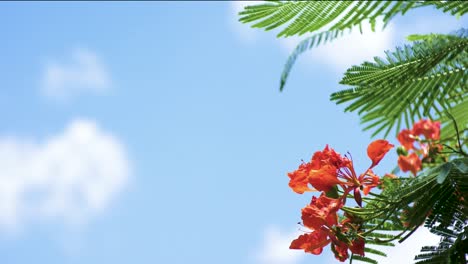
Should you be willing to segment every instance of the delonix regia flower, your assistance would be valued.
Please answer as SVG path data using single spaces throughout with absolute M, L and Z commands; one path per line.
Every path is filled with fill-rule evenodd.
M 328 145 L 321 151 L 316 151 L 309 162 L 300 164 L 298 169 L 288 174 L 290 186 L 294 192 L 301 194 L 307 191 L 321 191 L 319 198 L 313 196 L 310 204 L 302 209 L 302 222 L 304 227 L 310 230 L 291 242 L 290 249 L 301 249 L 308 253 L 320 255 L 324 247 L 330 244 L 336 258 L 341 261 L 345 261 L 349 256 L 348 250 L 355 254 L 364 256 L 365 239 L 359 235 L 359 219 L 346 214 L 344 220 L 338 222 L 338 211 L 344 206 L 347 196 L 352 194 L 358 205 L 362 206 L 361 190 L 366 196 L 372 188 L 381 184 L 379 177 L 372 172 L 372 168 L 378 165 L 385 155 L 394 146 L 385 140 L 375 140 L 367 147 L 367 154 L 372 163 L 364 173 L 358 175 L 355 171 L 352 159 L 341 155 Z
M 431 154 L 436 154 L 440 152 L 443 146 L 434 142 L 440 139 L 440 122 L 436 121 L 434 122 L 428 119 L 422 119 L 414 124 L 411 129 L 404 129 L 399 132 L 397 138 L 404 150 L 399 153 L 398 164 L 399 168 L 404 172 L 411 171 L 414 176 L 423 168 L 422 159 L 426 158 Z M 419 143 L 419 147 L 414 146 L 415 141 Z M 424 139 L 420 138 L 424 135 Z M 428 160 L 431 160 L 430 156 Z M 407 152 L 411 151 L 411 153 Z
M 354 192 L 356 202 L 361 205 L 361 200 L 360 191 L 363 190 L 365 195 L 374 187 L 378 185 L 380 181 L 378 176 L 371 171 L 382 159 L 385 155 L 393 146 L 388 141 L 379 139 L 370 143 L 367 149 L 367 153 L 372 162 L 370 166 L 364 173 L 357 175 L 354 169 L 353 161 L 345 156 L 342 156 L 327 145 L 322 151 L 315 152 L 310 162 L 301 164 L 297 170 L 287 174 L 290 179 L 289 186 L 297 193 L 302 194 L 306 191 L 312 191 L 309 185 L 319 191 L 327 192 L 336 186 L 340 186 L 346 194 Z

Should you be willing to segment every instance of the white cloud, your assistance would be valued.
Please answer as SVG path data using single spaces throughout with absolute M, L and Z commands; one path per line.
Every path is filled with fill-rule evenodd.
M 278 228 L 274 226 L 271 226 L 265 229 L 264 234 L 263 241 L 259 252 L 256 256 L 256 262 L 260 264 L 294 264 L 299 262 L 305 255 L 303 251 L 289 249 L 292 240 L 298 237 L 302 233 L 298 230 L 293 232 L 283 232 Z
M 440 239 L 439 236 L 430 233 L 428 229 L 423 227 L 421 227 L 401 244 L 397 243 L 395 247 L 391 247 L 377 246 L 372 245 L 372 247 L 386 253 L 388 257 L 383 257 L 370 254 L 370 258 L 371 257 L 376 260 L 381 264 L 400 263 L 414 263 L 414 257 L 418 254 L 420 254 L 420 249 L 424 246 L 430 246 L 437 245 Z
M 358 29 L 354 29 L 351 33 L 346 33 L 341 37 L 332 41 L 314 48 L 304 54 L 311 62 L 319 62 L 328 66 L 337 72 L 342 73 L 351 66 L 359 64 L 366 60 L 371 60 L 375 56 L 383 56 L 385 50 L 390 50 L 394 48 L 395 40 L 395 32 L 393 24 L 390 23 L 383 31 L 379 31 L 380 25 L 376 26 L 376 31 L 372 32 L 369 26 L 363 26 L 363 34 L 360 33 Z M 298 43 L 306 37 L 300 37 L 283 38 L 280 42 L 287 53 L 291 53 Z
M 394 50 L 395 46 L 400 45 L 405 42 L 405 37 L 410 34 L 443 33 L 449 33 L 462 27 L 468 20 L 465 18 L 458 19 L 448 14 L 436 13 L 430 16 L 418 15 L 412 15 L 413 19 L 404 22 L 404 26 L 396 28 L 395 23 L 389 23 L 384 30 L 380 30 L 382 27 L 382 22 L 378 21 L 376 28 L 376 32 L 372 32 L 368 23 L 363 23 L 363 34 L 360 33 L 357 27 L 353 29 L 353 32 L 328 43 L 320 45 L 303 54 L 300 58 L 305 59 L 309 62 L 320 63 L 341 74 L 347 69 L 353 65 L 359 64 L 367 60 L 373 60 L 374 56 L 384 57 L 384 51 L 389 50 Z M 237 13 L 242 10 L 247 5 L 252 5 L 264 2 L 262 1 L 234 1 L 230 3 L 231 21 L 235 32 L 241 41 L 253 43 L 261 36 L 267 36 L 272 37 L 271 40 L 279 44 L 288 55 L 296 46 L 301 41 L 312 34 L 277 39 L 273 37 L 280 31 L 266 33 L 261 29 L 254 29 L 249 26 L 253 23 L 243 24 L 237 21 L 239 17 Z M 327 30 L 334 22 L 339 20 L 347 12 L 344 12 L 328 25 L 320 31 Z M 353 4 L 347 8 L 349 9 L 353 8 Z M 434 19 L 440 23 L 433 23 Z M 279 28 L 283 29 L 284 25 Z
M 49 138 L 42 143 L 28 142 L 18 138 L 0 138 L 0 193 L 0 229 L 7 230 L 13 230 L 31 221 L 48 220 L 57 220 L 72 224 L 85 223 L 89 218 L 105 209 L 126 184 L 129 174 L 129 164 L 123 146 L 116 138 L 100 129 L 94 122 L 86 120 L 75 120 L 68 125 L 62 133 Z
M 363 33 L 362 35 L 356 27 L 353 32 L 328 43 L 319 46 L 312 49 L 302 56 L 308 58 L 312 62 L 319 62 L 327 66 L 340 73 L 341 73 L 354 64 L 359 64 L 366 60 L 372 59 L 375 56 L 382 56 L 384 51 L 393 48 L 395 31 L 393 25 L 390 23 L 384 31 L 378 31 L 382 28 L 381 23 L 376 26 L 376 32 L 372 32 L 367 24 L 363 26 Z M 252 42 L 258 39 L 259 34 L 266 34 L 262 30 L 250 28 L 250 24 L 243 24 L 237 21 L 239 19 L 238 12 L 242 10 L 247 5 L 252 5 L 264 2 L 262 1 L 235 1 L 230 3 L 232 25 L 234 30 L 242 41 L 247 42 Z M 296 46 L 301 41 L 312 34 L 307 35 L 296 36 L 271 40 L 277 42 L 289 55 Z M 339 21 L 345 13 L 337 17 L 334 21 Z M 327 30 L 333 23 L 333 21 L 327 26 L 322 29 Z M 267 34 L 272 35 L 277 33 L 270 32 Z M 352 9 L 352 5 L 347 8 Z
M 65 100 L 71 97 L 76 96 L 82 93 L 90 93 L 101 94 L 107 91 L 111 84 L 110 76 L 105 66 L 100 60 L 96 54 L 88 50 L 82 49 L 77 49 L 72 52 L 70 63 L 59 63 L 55 61 L 49 61 L 46 65 L 43 73 L 42 86 L 42 93 L 48 97 L 61 100 Z
M 290 250 L 289 246 L 292 240 L 304 232 L 298 230 L 291 232 L 284 232 L 275 226 L 271 226 L 265 229 L 261 247 L 257 251 L 255 263 L 259 264 L 296 264 L 306 257 L 313 260 L 317 263 L 333 263 L 338 262 L 330 251 L 330 246 L 324 247 L 323 258 L 318 259 L 318 256 L 311 255 L 298 250 Z M 371 247 L 386 253 L 388 257 L 384 257 L 371 254 L 367 254 L 367 256 L 377 260 L 379 264 L 402 263 L 413 263 L 414 257 L 419 254 L 421 247 L 426 246 L 437 245 L 439 241 L 439 237 L 431 233 L 425 227 L 420 227 L 415 233 L 401 244 L 396 243 L 395 247 L 378 246 L 372 245 Z

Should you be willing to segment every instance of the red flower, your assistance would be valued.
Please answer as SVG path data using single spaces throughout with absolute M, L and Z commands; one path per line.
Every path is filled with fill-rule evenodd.
M 348 245 L 345 243 L 337 240 L 336 243 L 333 243 L 333 251 L 335 254 L 335 258 L 342 262 L 349 258 L 348 249 Z
M 290 179 L 289 185 L 295 192 L 301 194 L 307 191 L 311 191 L 309 184 L 319 191 L 327 192 L 337 185 L 341 186 L 345 192 L 343 196 L 343 201 L 345 201 L 347 195 L 353 188 L 356 201 L 361 205 L 360 190 L 363 189 L 366 195 L 369 193 L 370 189 L 380 184 L 380 179 L 369 170 L 377 165 L 393 146 L 387 140 L 376 140 L 368 145 L 367 153 L 372 162 L 368 170 L 358 177 L 354 169 L 352 161 L 346 157 L 343 157 L 338 153 L 327 145 L 323 150 L 314 153 L 311 162 L 301 164 L 297 170 L 287 174 Z
M 341 201 L 342 200 L 326 197 L 323 193 L 319 198 L 313 197 L 310 205 L 309 205 L 302 209 L 302 218 L 304 226 L 305 226 L 313 230 L 320 230 L 323 226 L 330 227 L 337 224 L 337 212 L 343 205 Z
M 420 151 L 422 155 L 422 157 L 427 157 L 429 155 L 430 147 L 428 144 L 421 144 Z
M 381 140 L 376 140 L 370 143 L 367 149 L 367 153 L 369 158 L 372 160 L 372 164 L 370 168 L 372 168 L 378 164 L 389 150 L 395 146 L 391 144 L 388 141 L 380 139 Z
M 368 194 L 372 188 L 380 184 L 380 180 L 378 176 L 373 173 L 371 169 L 379 163 L 386 154 L 393 146 L 392 144 L 385 140 L 377 140 L 370 143 L 367 150 L 367 153 L 372 162 L 371 166 L 362 174 L 358 177 L 354 169 L 352 162 L 350 162 L 348 166 L 338 171 L 338 178 L 343 178 L 346 182 L 342 183 L 342 186 L 348 186 L 345 188 L 345 195 L 342 197 L 346 197 L 347 193 L 354 191 L 354 197 L 357 203 L 361 206 L 362 199 L 360 193 L 361 187 L 364 191 L 364 194 Z
M 288 173 L 288 177 L 290 178 L 289 185 L 296 193 L 302 194 L 306 191 L 310 191 L 312 190 L 308 187 L 309 177 L 309 173 L 312 166 L 310 163 L 302 163 L 297 170 L 291 173 Z
M 318 255 L 322 253 L 324 247 L 330 243 L 330 240 L 328 236 L 328 232 L 320 230 L 316 230 L 311 233 L 307 233 L 299 236 L 297 239 L 293 240 L 289 248 L 292 249 L 302 249 L 306 252 Z
M 337 170 L 342 167 L 346 166 L 350 164 L 350 160 L 342 156 L 327 145 L 326 146 L 323 151 L 319 151 L 314 154 L 310 162 L 301 164 L 297 170 L 287 175 L 290 179 L 289 186 L 297 193 L 301 194 L 307 191 L 312 191 L 308 186 L 309 183 L 319 191 L 327 191 L 341 182 L 337 177 Z
M 440 137 L 440 123 L 439 121 L 433 122 L 431 120 L 427 119 L 423 119 L 414 124 L 413 129 L 414 134 L 419 135 L 424 135 L 426 139 L 438 140 Z
M 311 161 L 313 169 L 309 173 L 309 182 L 312 186 L 318 190 L 327 192 L 333 187 L 337 185 L 342 183 L 338 178 L 338 170 L 343 167 L 349 166 L 351 163 L 351 161 L 345 157 L 343 157 L 333 149 L 326 145 L 323 151 L 319 151 L 314 154 Z
M 421 161 L 419 157 L 416 153 L 413 153 L 408 156 L 404 156 L 400 155 L 398 159 L 398 164 L 400 168 L 403 172 L 411 171 L 415 176 L 418 171 L 421 170 Z
M 376 175 L 374 174 L 372 170 L 368 170 L 367 174 L 365 175 L 368 177 L 364 177 L 362 181 L 363 189 L 364 194 L 367 195 L 370 191 L 373 188 L 377 186 L 381 183 L 380 178 Z
M 333 187 L 342 182 L 337 178 L 337 172 L 338 168 L 334 166 L 330 165 L 325 165 L 320 168 L 321 169 L 315 170 L 311 170 L 309 173 L 309 183 L 315 188 L 319 191 L 323 191 L 327 192 L 328 191 Z
M 343 157 L 333 149 L 331 149 L 327 144 L 323 151 L 319 151 L 315 152 L 312 158 L 312 163 L 314 167 L 315 168 L 319 168 L 325 165 L 330 165 L 338 168 L 347 166 L 350 162 L 350 160 L 345 157 Z
M 415 138 L 415 137 L 412 130 L 404 129 L 398 134 L 397 138 L 398 140 L 405 149 L 408 150 L 413 149 L 414 147 L 413 142 L 414 144 Z
M 359 255 L 364 256 L 364 254 L 365 240 L 362 238 L 358 238 L 353 241 L 352 241 L 350 246 L 349 247 L 352 253 Z

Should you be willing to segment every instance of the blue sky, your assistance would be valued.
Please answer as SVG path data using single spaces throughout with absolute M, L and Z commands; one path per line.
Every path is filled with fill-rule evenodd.
M 311 195 L 297 196 L 288 187 L 286 174 L 328 143 L 340 152 L 350 151 L 358 168 L 365 168 L 370 164 L 365 152 L 371 133 L 362 132 L 357 116 L 328 101 L 330 92 L 342 89 L 337 83 L 347 65 L 360 62 L 404 42 L 404 36 L 412 33 L 449 32 L 467 24 L 466 17 L 459 20 L 430 9 L 420 10 L 407 17 L 399 17 L 383 32 L 355 36 L 315 50 L 300 58 L 283 93 L 278 92 L 279 76 L 288 54 L 297 39 L 277 40 L 272 32 L 266 32 L 237 23 L 236 11 L 243 5 L 238 2 L 118 2 L 28 3 L 0 2 L 0 31 L 3 40 L 0 44 L 0 79 L 3 87 L 0 91 L 0 167 L 5 168 L 0 174 L 0 254 L 2 263 L 254 263 L 296 264 L 309 262 L 329 263 L 332 258 L 328 253 L 318 257 L 293 254 L 282 247 L 297 233 L 300 211 Z M 376 171 L 382 174 L 391 169 L 396 157 L 391 153 Z

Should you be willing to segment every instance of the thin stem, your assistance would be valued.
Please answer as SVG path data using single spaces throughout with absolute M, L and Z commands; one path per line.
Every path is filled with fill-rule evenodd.
M 455 119 L 454 118 L 449 112 L 446 112 L 447 116 L 453 121 L 456 133 L 458 143 L 459 153 L 463 155 L 464 156 L 468 156 L 468 154 L 464 152 L 462 146 L 460 138 L 458 126 Z
M 448 153 L 461 153 L 459 151 L 446 144 L 441 144 L 444 146 L 452 150 L 452 152 L 445 152 Z M 442 153 L 441 151 L 440 153 Z
M 414 233 L 419 227 L 420 226 L 416 226 L 413 230 L 409 232 L 406 236 L 399 240 L 399 243 L 401 243 Z

